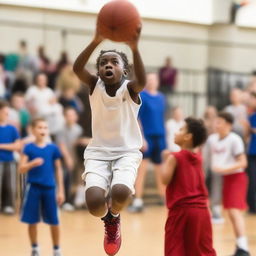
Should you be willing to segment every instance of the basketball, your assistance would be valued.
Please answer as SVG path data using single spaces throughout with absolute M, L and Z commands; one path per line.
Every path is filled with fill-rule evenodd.
M 104 37 L 113 41 L 119 42 L 123 42 L 132 41 L 136 38 L 137 34 L 141 27 L 141 19 L 139 14 L 136 8 L 133 4 L 128 1 L 124 0 L 114 0 L 104 5 L 98 14 L 97 21 L 97 28 L 99 33 Z

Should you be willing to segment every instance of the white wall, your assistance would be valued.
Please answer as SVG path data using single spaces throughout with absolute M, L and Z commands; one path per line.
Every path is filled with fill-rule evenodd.
M 138 9 L 143 18 L 155 18 L 201 24 L 213 24 L 215 21 L 220 22 L 226 22 L 230 4 L 232 0 L 192 0 L 156 0 L 130 0 Z M 0 0 L 0 4 L 5 4 L 35 7 L 65 10 L 72 11 L 97 13 L 104 4 L 111 0 L 35 0 Z
M 242 28 L 239 28 L 233 25 L 225 25 L 221 24 L 210 26 L 155 19 L 143 19 L 143 28 L 140 43 L 140 49 L 145 64 L 148 70 L 157 70 L 164 62 L 165 56 L 171 56 L 176 67 L 181 70 L 178 80 L 178 91 L 185 91 L 205 93 L 207 82 L 207 69 L 209 66 L 223 69 L 230 71 L 236 71 L 249 73 L 251 70 L 256 68 L 255 62 L 256 56 L 256 35 L 255 30 Z M 21 39 L 25 39 L 28 43 L 30 52 L 35 54 L 39 45 L 44 45 L 47 53 L 54 60 L 58 59 L 61 50 L 66 49 L 72 61 L 90 41 L 94 33 L 96 18 L 96 14 L 79 12 L 54 10 L 50 9 L 18 7 L 0 4 L 0 30 L 1 40 L 0 51 L 6 53 L 13 52 L 17 52 L 18 43 Z M 94 65 L 100 49 L 107 49 L 116 48 L 127 53 L 131 60 L 131 53 L 127 46 L 123 44 L 116 44 L 107 40 L 95 52 L 90 60 L 90 64 Z M 200 105 L 202 111 L 206 103 L 203 98 Z M 62 30 L 66 30 L 66 38 L 62 37 Z

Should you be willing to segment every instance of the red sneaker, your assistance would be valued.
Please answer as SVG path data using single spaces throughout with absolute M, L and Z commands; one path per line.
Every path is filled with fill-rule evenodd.
M 104 249 L 106 253 L 110 256 L 114 256 L 119 250 L 121 245 L 121 239 L 120 220 L 120 215 L 117 217 L 113 217 L 110 212 L 108 215 L 101 219 L 104 221 L 105 230 L 104 245 Z

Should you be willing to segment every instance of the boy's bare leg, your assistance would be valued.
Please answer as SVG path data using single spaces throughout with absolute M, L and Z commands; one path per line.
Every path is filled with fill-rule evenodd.
M 128 205 L 131 199 L 132 192 L 131 191 L 127 186 L 119 184 L 115 185 L 114 185 L 111 192 L 111 213 L 115 215 L 119 214 L 122 209 Z
M 89 212 L 93 215 L 97 217 L 102 217 L 106 215 L 108 211 L 108 206 L 106 202 L 105 194 L 105 190 L 102 189 L 98 187 L 91 187 L 85 192 L 86 202 Z
M 236 236 L 236 243 L 238 247 L 246 251 L 248 251 L 248 244 L 245 229 L 245 223 L 242 211 L 238 209 L 232 208 L 234 209 L 228 209 L 228 213 L 233 226 L 234 231 Z
M 28 225 L 28 230 L 30 241 L 32 246 L 35 245 L 39 244 L 38 243 L 37 238 L 37 224 L 33 224 Z
M 50 227 L 52 240 L 53 246 L 59 246 L 60 237 L 60 233 L 59 226 L 57 225 L 51 225 Z

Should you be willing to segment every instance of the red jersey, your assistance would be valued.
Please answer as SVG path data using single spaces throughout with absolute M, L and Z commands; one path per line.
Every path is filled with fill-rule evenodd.
M 173 177 L 171 181 L 168 185 L 166 189 L 166 201 L 168 209 L 174 209 L 177 207 L 207 207 L 208 193 L 206 188 L 202 166 L 202 159 L 200 155 L 186 150 L 181 150 L 180 152 L 172 153 L 175 158 L 177 163 L 175 171 Z

